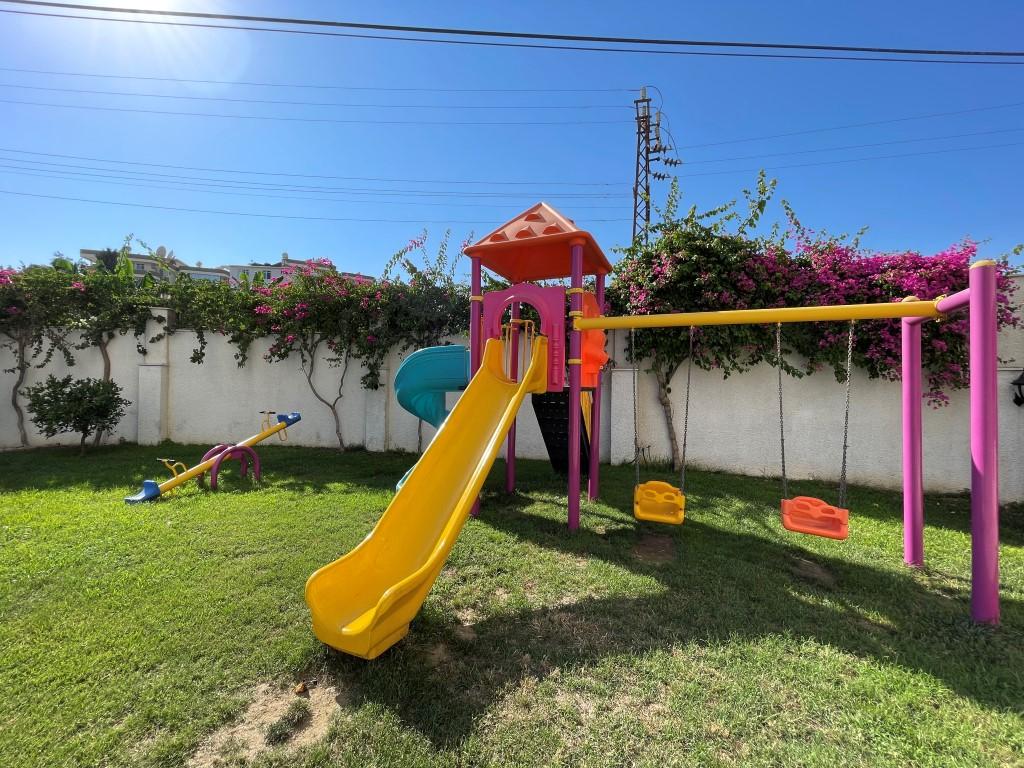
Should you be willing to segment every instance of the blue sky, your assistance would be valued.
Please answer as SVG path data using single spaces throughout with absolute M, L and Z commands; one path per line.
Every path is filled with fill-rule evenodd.
M 788 61 L 501 49 L 137 25 L 0 15 L 0 113 L 0 188 L 23 196 L 0 195 L 0 265 L 47 261 L 53 252 L 116 246 L 130 232 L 191 262 L 213 264 L 327 256 L 343 269 L 378 274 L 391 253 L 426 227 L 434 239 L 450 225 L 456 244 L 473 231 L 478 237 L 542 198 L 590 230 L 608 252 L 629 240 L 634 140 L 631 88 L 654 85 L 685 164 L 678 172 L 686 203 L 709 207 L 735 197 L 766 166 L 806 224 L 836 232 L 870 228 L 863 242 L 868 248 L 938 250 L 966 236 L 988 241 L 983 252 L 998 255 L 1024 239 L 1020 169 L 1024 168 L 1024 67 Z M 255 0 L 137 0 L 126 5 L 333 18 L 355 21 L 603 34 L 950 48 L 1019 49 L 1024 7 L 1018 2 L 962 3 L 680 2 L 358 3 Z M 369 121 L 357 124 L 149 114 L 18 104 L 11 101 L 137 109 Z M 82 89 L 197 97 L 388 105 L 371 107 L 285 105 L 75 93 L 40 88 Z M 53 196 L 171 207 L 342 219 L 334 221 L 219 215 L 75 202 Z M 203 84 L 30 74 L 11 68 L 227 81 Z M 123 161 L 350 178 L 311 179 L 126 165 Z M 963 114 L 749 141 L 753 138 L 877 121 L 991 107 Z M 499 125 L 413 125 L 377 122 L 390 120 L 528 123 Z M 623 89 L 566 93 L 494 93 L 485 89 Z M 241 85 L 242 81 L 370 88 L 351 90 Z M 484 89 L 448 93 L 386 90 L 398 88 Z M 167 189 L 194 180 L 218 186 Z M 139 170 L 167 175 L 125 179 Z

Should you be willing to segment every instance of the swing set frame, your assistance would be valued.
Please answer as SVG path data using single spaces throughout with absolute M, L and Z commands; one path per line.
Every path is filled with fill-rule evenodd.
M 573 331 L 707 326 L 724 325 L 900 319 L 902 332 L 902 446 L 904 533 L 904 560 L 907 565 L 919 568 L 924 566 L 924 513 L 922 451 L 922 382 L 921 323 L 965 309 L 969 312 L 969 375 L 971 487 L 971 618 L 978 623 L 998 624 L 1000 615 L 999 596 L 998 531 L 999 503 L 998 480 L 997 294 L 996 290 L 997 264 L 990 259 L 973 263 L 968 270 L 968 287 L 954 294 L 926 302 L 912 296 L 898 302 L 850 305 L 799 307 L 586 318 L 574 317 Z M 578 440 L 570 440 L 570 456 L 578 447 Z
M 584 332 L 623 329 L 894 319 L 902 320 L 902 362 L 904 533 L 904 562 L 913 567 L 924 566 L 923 521 L 921 323 L 965 308 L 969 313 L 972 588 L 971 615 L 976 622 L 999 623 L 998 482 L 996 262 L 989 260 L 975 262 L 968 271 L 968 288 L 950 296 L 924 302 L 914 297 L 888 303 L 698 312 L 616 317 L 588 316 L 583 302 L 585 276 L 594 276 L 594 306 L 603 313 L 605 278 L 613 269 L 593 237 L 545 203 L 537 203 L 463 251 L 471 260 L 470 333 L 470 373 L 479 369 L 485 339 L 500 335 L 500 315 L 511 305 L 511 318 L 519 319 L 519 304 L 526 303 L 537 309 L 541 319 L 540 333 L 549 338 L 548 391 L 561 390 L 569 379 L 567 524 L 570 532 L 579 528 L 581 484 L 581 405 Z M 602 377 L 598 363 L 591 402 L 591 435 L 600 436 Z M 484 266 L 512 283 L 506 291 L 483 293 L 481 273 Z M 507 436 L 506 491 L 512 492 L 515 482 L 515 425 Z M 599 497 L 599 450 L 591 450 L 587 491 L 590 500 Z M 539 287 L 533 281 L 569 277 L 570 288 Z M 568 350 L 564 349 L 565 300 L 569 302 Z M 510 343 L 517 341 L 519 324 L 511 324 Z M 517 369 L 517 356 L 509 362 Z

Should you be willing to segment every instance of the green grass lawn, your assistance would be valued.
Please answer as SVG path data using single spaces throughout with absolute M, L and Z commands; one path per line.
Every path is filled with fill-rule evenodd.
M 252 761 L 258 765 L 560 765 L 927 766 L 1024 765 L 1024 513 L 1008 509 L 1002 520 L 1003 624 L 998 628 L 972 626 L 968 619 L 969 570 L 968 499 L 932 496 L 927 506 L 926 571 L 902 566 L 901 502 L 898 494 L 853 488 L 851 538 L 843 543 L 786 533 L 778 523 L 776 482 L 691 471 L 687 521 L 680 529 L 636 524 L 630 513 L 632 468 L 603 468 L 603 501 L 584 504 L 582 530 L 565 532 L 565 487 L 542 462 L 521 462 L 519 494 L 498 493 L 504 465 L 495 466 L 479 519 L 470 520 L 408 637 L 373 663 L 329 653 L 310 632 L 302 588 L 309 573 L 358 544 L 385 508 L 411 457 L 270 446 L 259 449 L 265 463 L 264 487 L 253 490 L 230 469 L 217 495 L 189 487 L 148 506 L 127 506 L 120 500 L 148 476 L 163 475 L 155 457 L 170 454 L 189 463 L 205 449 L 193 446 L 103 448 L 82 459 L 63 449 L 0 454 L 0 766 L 183 766 L 214 731 L 237 722 L 261 688 L 282 689 L 311 678 L 336 688 L 339 705 L 323 738 L 303 747 L 269 746 Z M 306 717 L 301 705 L 283 717 L 279 738 Z M 831 498 L 835 489 L 808 483 L 795 490 Z M 245 764 L 228 752 L 225 765 Z

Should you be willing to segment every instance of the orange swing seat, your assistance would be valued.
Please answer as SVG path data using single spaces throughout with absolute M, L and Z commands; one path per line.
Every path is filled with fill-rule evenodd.
M 682 524 L 685 514 L 685 497 L 681 490 L 666 482 L 653 480 L 635 486 L 634 493 L 634 516 L 637 520 L 651 522 L 677 525 Z
M 815 497 L 798 496 L 791 499 L 781 499 L 781 517 L 783 526 L 790 531 L 840 540 L 848 539 L 848 530 L 849 510 L 831 505 Z

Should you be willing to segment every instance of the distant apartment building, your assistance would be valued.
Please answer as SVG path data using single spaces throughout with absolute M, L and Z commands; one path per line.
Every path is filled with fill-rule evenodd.
M 132 266 L 137 281 L 141 281 L 147 274 L 156 279 L 170 280 L 183 273 L 196 280 L 205 280 L 214 282 L 227 281 L 230 276 L 226 269 L 218 267 L 205 267 L 200 264 L 189 265 L 177 258 L 161 246 L 153 254 L 143 254 L 129 253 L 127 257 Z M 84 260 L 93 264 L 100 263 L 105 250 L 89 249 L 80 249 L 79 255 Z
M 258 277 L 268 283 L 282 277 L 287 277 L 284 271 L 289 265 L 289 260 L 285 256 L 280 262 L 272 263 L 229 264 L 224 267 L 232 280 L 237 281 L 246 280 L 250 282 Z
M 287 253 L 283 253 L 280 261 L 273 263 L 264 263 L 234 264 L 226 265 L 223 269 L 227 270 L 232 280 L 239 281 L 245 279 L 251 282 L 258 275 L 263 281 L 268 283 L 278 279 L 283 284 L 290 282 L 290 276 L 294 270 L 306 263 L 304 260 L 291 259 Z M 317 264 L 315 268 L 321 271 L 337 272 L 339 276 L 358 282 L 373 282 L 374 278 L 359 273 L 345 272 L 338 272 L 333 265 Z
M 205 267 L 200 263 L 190 265 L 177 258 L 162 246 L 151 254 L 127 254 L 138 282 L 149 274 L 155 279 L 173 280 L 179 275 L 187 275 L 194 280 L 205 280 L 213 282 L 229 281 L 234 282 L 246 281 L 251 282 L 258 276 L 265 283 L 280 279 L 280 283 L 287 284 L 293 270 L 306 262 L 290 259 L 285 252 L 278 263 L 233 264 L 220 267 Z M 339 272 L 331 265 L 317 264 L 316 269 L 331 272 L 355 282 L 366 283 L 373 282 L 374 278 L 360 273 Z M 99 263 L 105 250 L 81 249 L 79 253 L 82 259 L 94 264 Z

